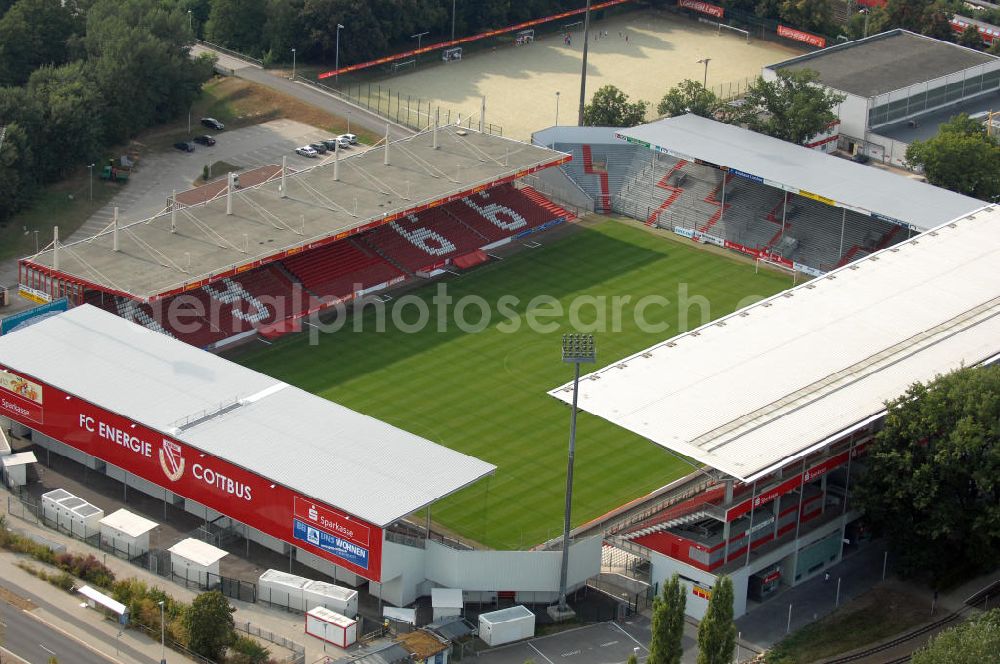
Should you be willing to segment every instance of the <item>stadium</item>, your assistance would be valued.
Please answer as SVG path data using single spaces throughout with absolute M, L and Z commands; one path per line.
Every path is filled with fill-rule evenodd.
M 317 333 L 356 300 L 353 321 L 365 322 L 392 301 L 428 302 L 441 284 L 464 296 L 517 295 L 514 319 L 535 316 L 531 298 L 548 295 L 566 311 L 579 296 L 671 296 L 652 330 L 638 323 L 637 302 L 623 306 L 623 328 L 595 329 L 602 365 L 581 384 L 581 422 L 568 587 L 578 589 L 618 560 L 645 561 L 650 588 L 677 571 L 692 587 L 687 611 L 700 618 L 716 575 L 725 572 L 737 583 L 736 613 L 824 570 L 866 535 L 850 505 L 850 486 L 888 398 L 942 371 L 995 358 L 997 211 L 973 199 L 691 115 L 629 129 L 554 127 L 535 134 L 532 145 L 449 124 L 296 173 L 282 166 L 174 196 L 164 213 L 69 245 L 58 241 L 20 262 L 21 292 L 46 303 L 63 297 L 72 309 L 0 338 L 4 414 L 19 438 L 201 519 L 219 544 L 236 551 L 246 542 L 396 606 L 406 606 L 436 587 L 462 588 L 468 601 L 550 603 L 558 596 L 567 398 L 556 333 L 575 329 L 564 315 L 549 329 L 408 332 L 355 325 Z M 811 279 L 793 289 L 790 272 Z M 232 348 L 229 360 L 207 352 Z

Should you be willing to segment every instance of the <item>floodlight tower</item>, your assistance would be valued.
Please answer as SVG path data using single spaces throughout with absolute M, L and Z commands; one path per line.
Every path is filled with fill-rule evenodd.
M 584 126 L 584 113 L 586 101 L 586 84 L 587 70 L 588 50 L 589 32 L 591 9 L 591 0 L 587 0 L 584 23 L 583 47 L 582 54 L 582 67 L 580 93 L 580 98 L 578 114 L 578 126 Z
M 562 361 L 574 365 L 574 375 L 567 472 L 560 581 L 559 600 L 554 612 L 557 619 L 569 617 L 573 614 L 566 601 L 569 545 L 576 433 L 578 390 L 581 363 L 594 363 L 596 359 L 596 352 L 593 334 L 565 334 L 562 338 Z

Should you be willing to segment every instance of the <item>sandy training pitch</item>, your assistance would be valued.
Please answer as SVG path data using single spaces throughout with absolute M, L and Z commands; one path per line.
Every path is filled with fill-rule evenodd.
M 420 69 L 380 81 L 382 92 L 391 89 L 393 111 L 399 94 L 405 115 L 407 95 L 411 97 L 414 115 L 419 97 L 423 102 L 423 108 L 439 106 L 442 111 L 478 117 L 481 97 L 486 96 L 486 121 L 503 126 L 503 135 L 526 140 L 532 132 L 555 124 L 558 92 L 559 124 L 577 124 L 583 39 L 581 24 L 571 29 L 572 43 L 566 44 L 561 33 L 542 35 L 533 43 L 520 46 L 505 45 L 494 50 L 477 51 L 459 62 L 440 63 L 440 54 L 425 55 Z M 669 88 L 685 79 L 702 80 L 705 67 L 697 61 L 709 57 L 708 86 L 714 88 L 741 85 L 760 74 L 761 67 L 802 53 L 798 48 L 752 38 L 748 44 L 744 35 L 717 28 L 660 12 L 644 11 L 618 15 L 592 24 L 588 61 L 587 97 L 604 84 L 615 84 L 633 98 L 651 102 L 650 118 L 655 111 L 655 105 Z M 429 58 L 437 58 L 434 64 L 425 64 Z M 603 31 L 607 37 L 593 38 Z

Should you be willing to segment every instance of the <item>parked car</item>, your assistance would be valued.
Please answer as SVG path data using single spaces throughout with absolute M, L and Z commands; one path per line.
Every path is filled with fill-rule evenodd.
M 325 139 L 321 141 L 328 150 L 330 151 L 334 150 L 337 144 L 337 138 L 328 138 L 330 139 Z
M 216 140 L 211 136 L 205 135 L 194 137 L 193 142 L 207 146 L 211 146 L 216 144 Z
M 211 117 L 201 118 L 201 124 L 212 129 L 219 131 L 223 130 L 226 126 L 221 122 Z
M 195 148 L 193 143 L 189 142 L 185 142 L 181 141 L 174 144 L 174 148 L 181 151 L 188 152 L 194 152 Z
M 317 153 L 321 154 L 325 154 L 328 150 L 326 146 L 321 142 L 316 142 L 309 145 L 309 147 L 313 148 Z
M 308 146 L 303 146 L 296 149 L 295 152 L 300 155 L 307 157 L 317 157 L 318 155 L 317 151 L 312 148 L 313 147 L 306 145 Z
M 342 139 L 346 139 L 349 145 L 356 145 L 358 141 L 357 140 L 357 136 L 351 133 L 344 133 L 337 138 Z

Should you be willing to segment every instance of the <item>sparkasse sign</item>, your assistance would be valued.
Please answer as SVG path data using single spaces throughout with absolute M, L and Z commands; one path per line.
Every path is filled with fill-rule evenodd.
M 377 526 L 360 520 L 227 461 L 186 444 L 151 428 L 118 415 L 35 379 L 9 371 L 7 381 L 12 385 L 28 384 L 38 401 L 28 401 L 0 384 L 0 413 L 67 445 L 162 487 L 179 496 L 189 499 L 285 542 L 298 546 L 369 580 L 381 581 L 382 530 Z M 337 540 L 333 543 L 323 538 L 300 537 L 296 505 L 308 505 L 321 517 L 315 525 Z M 29 403 L 37 410 L 25 412 Z M 311 508 L 306 507 L 304 513 L 307 518 Z

